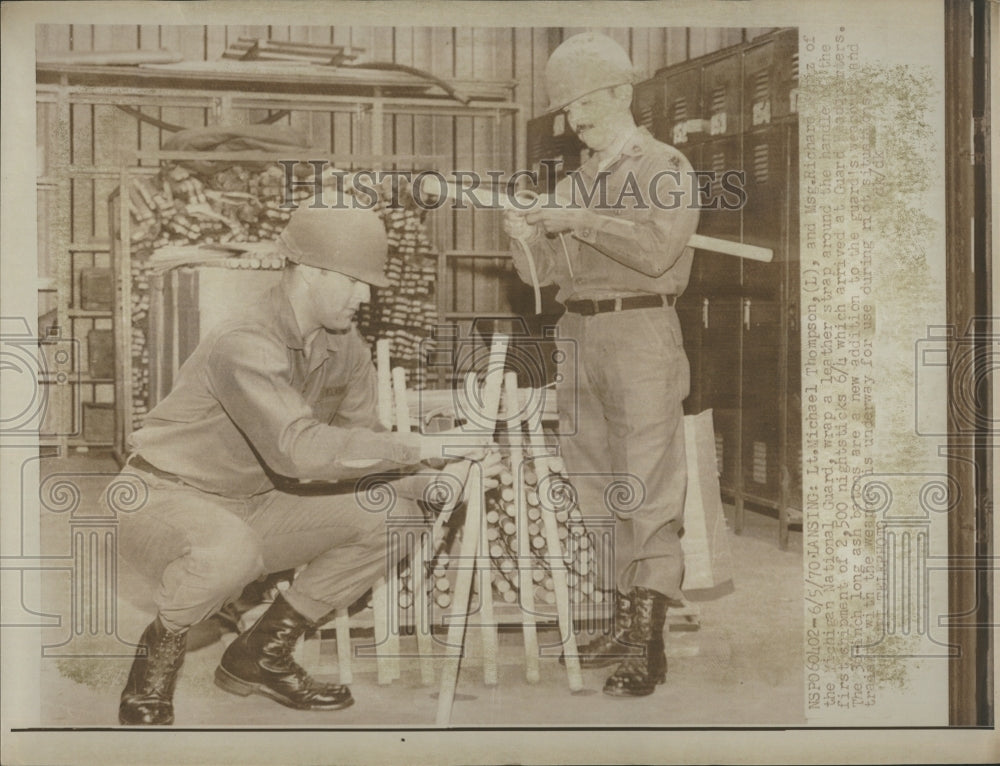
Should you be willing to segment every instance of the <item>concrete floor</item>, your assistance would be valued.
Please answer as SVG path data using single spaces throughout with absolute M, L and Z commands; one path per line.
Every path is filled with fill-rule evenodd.
M 479 634 L 470 629 L 452 717 L 453 726 L 560 726 L 599 727 L 778 726 L 803 724 L 802 557 L 801 531 L 792 530 L 788 551 L 778 549 L 776 519 L 748 511 L 742 536 L 731 536 L 735 589 L 724 595 L 687 593 L 701 611 L 698 630 L 671 630 L 668 637 L 669 672 L 667 681 L 654 695 L 641 699 L 615 699 L 600 693 L 608 670 L 584 671 L 584 690 L 570 694 L 564 670 L 554 658 L 541 660 L 541 680 L 533 686 L 525 681 L 521 630 L 501 631 L 499 683 L 491 688 L 483 683 Z M 352 689 L 356 705 L 338 712 L 295 712 L 261 697 L 239 698 L 214 687 L 212 674 L 225 645 L 220 641 L 188 654 L 175 694 L 176 727 L 249 726 L 288 727 L 421 727 L 434 725 L 438 685 L 422 687 L 416 662 L 403 661 L 401 678 L 389 686 L 377 685 L 373 659 L 355 659 Z M 88 646 L 89 636 L 58 651 L 90 654 L 78 657 L 43 657 L 41 673 L 42 726 L 116 726 L 118 697 L 131 663 L 129 647 L 106 638 Z M 102 454 L 74 455 L 67 458 L 42 460 L 42 475 L 70 474 L 81 491 L 81 509 L 93 502 L 116 469 L 112 459 Z M 123 569 L 118 573 L 117 634 L 126 641 L 134 641 L 151 618 L 149 586 Z M 43 645 L 65 642 L 72 613 L 69 603 L 70 579 L 65 572 L 50 572 L 43 577 L 43 611 L 67 616 L 59 627 L 43 628 Z M 72 514 L 42 513 L 42 546 L 49 555 L 65 555 Z M 336 681 L 335 641 L 322 642 L 323 677 Z M 554 628 L 540 631 L 541 642 L 558 638 Z M 414 639 L 403 637 L 402 648 L 415 648 Z

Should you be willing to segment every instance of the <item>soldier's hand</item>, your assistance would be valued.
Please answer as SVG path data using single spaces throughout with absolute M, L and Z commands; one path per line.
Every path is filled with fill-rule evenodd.
M 447 473 L 455 477 L 464 485 L 467 480 L 470 470 L 479 470 L 482 474 L 484 489 L 491 489 L 497 487 L 499 483 L 497 478 L 503 469 L 500 452 L 496 449 L 484 450 L 481 456 L 477 457 L 470 455 L 466 460 L 457 460 L 448 464 L 442 469 L 442 473 Z M 474 462 L 478 464 L 477 468 L 472 467 Z
M 539 208 L 527 213 L 525 219 L 528 224 L 542 226 L 546 233 L 552 234 L 564 232 L 580 231 L 593 227 L 593 212 L 584 208 L 563 207 L 561 208 Z
M 535 234 L 536 226 L 528 223 L 525 212 L 507 209 L 504 213 L 504 230 L 511 238 L 518 239 L 529 239 Z
M 423 462 L 456 460 L 461 458 L 480 459 L 484 456 L 487 450 L 494 446 L 494 442 L 490 436 L 471 434 L 460 427 L 435 434 L 424 434 L 421 438 L 421 447 L 420 458 Z

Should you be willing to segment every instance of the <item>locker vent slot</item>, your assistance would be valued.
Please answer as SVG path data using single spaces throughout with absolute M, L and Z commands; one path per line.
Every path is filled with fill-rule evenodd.
M 721 433 L 715 432 L 715 445 L 717 474 L 721 475 L 723 473 L 724 461 L 724 439 Z
M 684 121 L 688 119 L 687 103 L 685 98 L 681 97 L 673 101 L 672 120 L 675 123 Z
M 726 171 L 726 156 L 724 152 L 717 152 L 712 155 L 711 166 L 713 173 L 711 184 L 711 193 L 713 199 L 721 193 L 722 176 Z
M 767 183 L 769 176 L 769 148 L 767 143 L 760 143 L 754 149 L 754 155 L 753 162 L 754 176 L 756 183 L 761 184 Z
M 759 441 L 754 441 L 753 446 L 752 473 L 753 482 L 760 484 L 767 484 L 767 446 L 765 442 Z
M 790 74 L 793 82 L 797 82 L 799 78 L 799 54 L 796 50 L 791 57 L 791 63 Z
M 646 103 L 638 105 L 638 112 L 637 121 L 639 125 L 648 128 L 652 128 L 654 117 L 654 102 L 651 100 Z
M 711 102 L 711 113 L 715 114 L 726 111 L 726 92 L 724 86 L 719 86 L 712 91 Z
M 753 102 L 760 102 L 766 100 L 769 95 L 769 74 L 766 69 L 757 73 L 754 78 L 753 97 Z

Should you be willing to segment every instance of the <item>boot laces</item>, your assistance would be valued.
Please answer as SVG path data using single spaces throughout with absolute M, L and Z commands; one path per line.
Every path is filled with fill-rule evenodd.
M 631 657 L 624 659 L 615 672 L 614 676 L 619 679 L 638 679 L 649 675 L 648 663 L 645 656 L 640 657 Z

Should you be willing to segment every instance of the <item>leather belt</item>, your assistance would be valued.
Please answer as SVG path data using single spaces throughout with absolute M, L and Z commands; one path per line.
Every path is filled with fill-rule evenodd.
M 585 300 L 567 301 L 566 306 L 567 311 L 585 316 L 590 316 L 601 313 L 621 311 L 635 309 L 660 307 L 665 305 L 671 307 L 675 304 L 676 295 L 652 295 L 636 296 L 597 300 Z
M 135 469 L 145 472 L 162 479 L 180 484 L 184 484 L 183 480 L 176 475 L 162 470 L 151 464 L 139 454 L 134 454 L 126 460 L 126 465 Z

